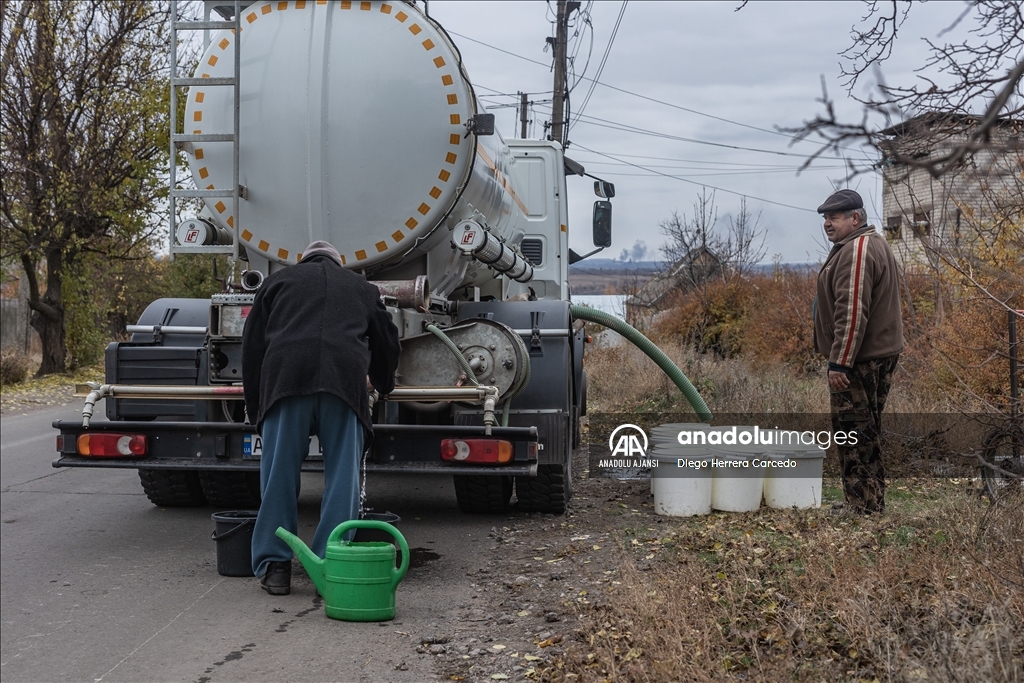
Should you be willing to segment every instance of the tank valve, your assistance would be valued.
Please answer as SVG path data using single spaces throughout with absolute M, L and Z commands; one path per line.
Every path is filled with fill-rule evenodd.
M 472 255 L 475 259 L 519 282 L 531 281 L 534 273 L 532 264 L 513 248 L 494 236 L 476 221 L 466 220 L 457 224 L 452 234 L 452 243 L 464 253 Z
M 241 277 L 241 284 L 244 291 L 253 292 L 257 290 L 262 284 L 264 280 L 264 276 L 262 272 L 258 270 L 251 269 L 245 271 Z

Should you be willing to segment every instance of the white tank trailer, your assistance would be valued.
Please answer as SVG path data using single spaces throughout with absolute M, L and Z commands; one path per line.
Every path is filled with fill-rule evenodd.
M 303 247 L 315 239 L 335 244 L 345 265 L 377 284 L 403 339 L 396 391 L 375 401 L 375 437 L 365 459 L 367 472 L 451 473 L 461 509 L 471 513 L 507 510 L 515 488 L 519 510 L 560 513 L 571 495 L 571 457 L 587 402 L 582 322 L 572 322 L 567 265 L 579 257 L 569 249 L 565 174 L 584 172 L 554 141 L 503 139 L 481 106 L 455 44 L 441 26 L 413 2 L 310 0 L 242 2 L 206 1 L 232 23 L 208 32 L 208 44 L 189 83 L 183 119 L 172 132 L 175 146 L 185 157 L 204 207 L 192 218 L 172 223 L 171 252 L 230 252 L 244 263 L 245 273 L 212 300 L 164 299 L 153 302 L 130 331 L 132 340 L 107 347 L 105 384 L 90 386 L 83 422 L 61 422 L 57 466 L 136 467 L 148 496 L 156 505 L 211 505 L 228 508 L 258 505 L 260 438 L 246 421 L 241 394 L 241 336 L 249 306 L 264 277 L 301 261 Z M 601 248 L 610 244 L 610 203 L 595 203 L 594 242 Z M 314 438 L 304 470 L 323 471 Z M 104 397 L 107 421 L 91 421 L 93 404 Z M 615 190 L 599 181 L 596 192 L 607 199 Z

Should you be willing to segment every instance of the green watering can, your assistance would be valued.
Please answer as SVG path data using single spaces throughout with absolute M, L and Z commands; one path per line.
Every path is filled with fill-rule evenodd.
M 283 528 L 277 528 L 276 535 L 288 544 L 296 554 L 325 602 L 326 615 L 330 618 L 348 621 L 386 621 L 394 618 L 396 613 L 395 596 L 396 587 L 408 571 L 410 554 L 406 540 L 395 527 L 385 522 L 368 520 L 352 520 L 340 524 L 328 537 L 325 559 L 320 559 L 300 539 Z M 356 528 L 378 529 L 388 532 L 398 541 L 402 554 L 401 567 L 395 568 L 396 550 L 393 544 L 385 542 L 353 542 L 340 540 L 345 533 Z

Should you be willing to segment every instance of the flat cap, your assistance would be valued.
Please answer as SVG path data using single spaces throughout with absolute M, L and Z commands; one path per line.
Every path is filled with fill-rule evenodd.
M 319 255 L 328 255 L 340 264 L 342 263 L 340 255 L 336 248 L 329 242 L 322 240 L 318 240 L 310 243 L 302 252 L 302 261 L 314 256 Z
M 818 207 L 817 212 L 822 214 L 843 211 L 851 211 L 857 209 L 862 209 L 864 205 L 862 198 L 857 192 L 849 189 L 842 189 L 831 195 L 822 205 Z

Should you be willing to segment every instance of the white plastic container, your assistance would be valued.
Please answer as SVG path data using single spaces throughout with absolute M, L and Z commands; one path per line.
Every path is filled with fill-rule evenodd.
M 767 506 L 778 509 L 793 508 L 803 509 L 820 507 L 822 485 L 824 450 L 816 446 L 792 445 L 794 446 L 773 446 L 771 451 L 766 454 L 765 460 L 783 461 L 788 460 L 796 462 L 796 468 L 769 467 L 765 469 L 763 488 L 764 501 Z
M 711 505 L 714 510 L 736 512 L 758 511 L 762 500 L 764 469 L 752 465 L 755 459 L 762 458 L 767 447 L 763 446 L 721 445 L 709 446 L 713 459 L 730 463 L 747 463 L 741 467 L 722 465 L 712 467 L 712 490 Z
M 669 423 L 653 428 L 650 432 L 650 437 L 653 443 L 657 445 L 663 444 L 679 446 L 678 439 L 679 432 L 684 431 L 708 430 L 711 426 L 706 423 Z
M 673 448 L 669 447 L 656 447 L 651 457 L 658 461 L 658 466 L 652 469 L 652 486 L 655 513 L 660 515 L 680 517 L 709 514 L 711 510 L 711 491 L 712 479 L 710 464 L 711 452 L 705 448 L 677 447 Z M 680 459 L 684 460 L 684 467 L 677 467 Z

